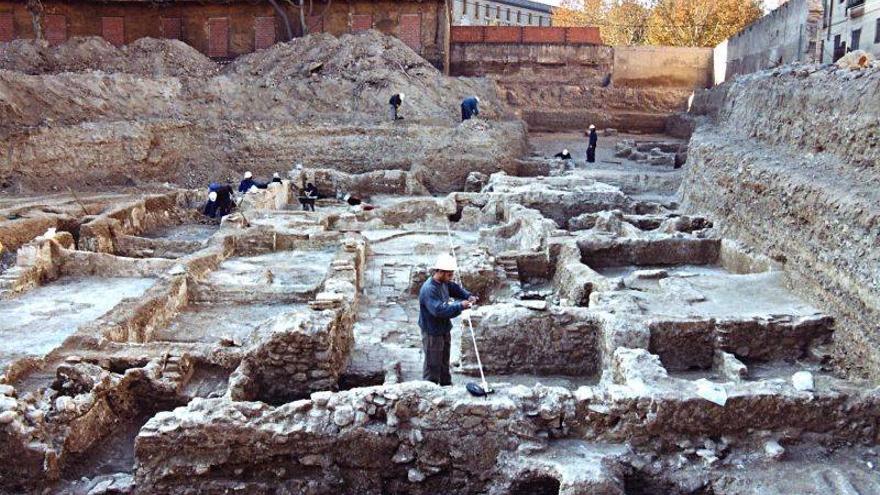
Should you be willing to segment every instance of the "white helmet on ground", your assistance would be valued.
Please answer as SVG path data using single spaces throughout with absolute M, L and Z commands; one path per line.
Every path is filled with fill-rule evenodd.
M 433 267 L 435 270 L 450 271 L 455 271 L 458 269 L 457 264 L 455 258 L 451 254 L 447 253 L 441 253 L 438 257 Z
M 244 175 L 244 179 L 248 179 L 252 178 L 252 172 L 248 171 L 246 171 Z
M 209 201 L 213 202 L 216 201 L 217 197 L 217 192 L 213 191 L 211 191 L 210 193 L 209 191 L 208 197 Z

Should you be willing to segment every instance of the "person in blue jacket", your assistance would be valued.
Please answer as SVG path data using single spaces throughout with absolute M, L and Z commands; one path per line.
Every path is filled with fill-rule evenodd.
M 251 190 L 251 188 L 256 187 L 260 189 L 265 189 L 269 186 L 267 184 L 258 182 L 254 180 L 251 171 L 245 172 L 243 180 L 239 184 L 238 192 L 244 194 Z
M 479 115 L 479 105 L 480 99 L 476 96 L 472 96 L 463 100 L 461 104 L 462 116 L 462 121 L 464 121 Z
M 478 299 L 464 288 L 452 281 L 457 267 L 455 260 L 450 254 L 443 253 L 438 258 L 433 268 L 434 273 L 422 286 L 419 293 L 420 312 L 419 317 L 424 356 L 423 379 L 442 385 L 451 385 L 450 358 L 451 339 L 450 334 L 452 326 L 451 319 L 459 316 L 464 310 L 472 307 Z

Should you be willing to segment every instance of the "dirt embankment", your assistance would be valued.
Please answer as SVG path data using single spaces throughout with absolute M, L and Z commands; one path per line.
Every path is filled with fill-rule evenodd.
M 876 124 L 880 118 L 880 69 L 842 70 L 831 67 L 794 65 L 745 76 L 714 90 L 699 106 L 707 111 L 707 122 L 696 130 L 690 142 L 688 165 L 681 191 L 687 209 L 711 214 L 724 235 L 744 240 L 783 263 L 791 277 L 791 286 L 813 300 L 822 301 L 822 308 L 839 319 L 835 335 L 839 359 L 846 369 L 880 378 L 880 232 L 880 143 Z
M 438 192 L 455 186 L 463 164 L 484 171 L 502 166 L 525 152 L 524 126 L 498 96 L 494 84 L 484 79 L 447 78 L 399 40 L 373 31 L 357 35 L 311 35 L 242 57 L 222 68 L 181 42 L 146 38 L 119 49 L 98 38 L 78 38 L 56 48 L 20 40 L 3 46 L 0 69 L 0 153 L 8 158 L 0 171 L 0 185 L 19 191 L 39 190 L 58 185 L 57 174 L 77 170 L 77 185 L 91 186 L 157 181 L 199 187 L 212 180 L 234 180 L 247 169 L 260 176 L 290 169 L 294 163 L 354 171 L 428 168 Z M 481 125 L 458 125 L 460 100 L 469 95 L 479 95 L 482 102 Z M 389 122 L 388 98 L 396 92 L 404 92 L 403 121 Z

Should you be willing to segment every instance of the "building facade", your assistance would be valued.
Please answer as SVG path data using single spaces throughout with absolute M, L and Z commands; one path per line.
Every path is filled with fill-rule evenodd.
M 552 6 L 528 0 L 453 0 L 453 25 L 465 26 L 552 26 Z
M 101 36 L 115 45 L 127 44 L 143 37 L 180 39 L 210 57 L 219 59 L 230 58 L 300 36 L 305 32 L 327 32 L 338 35 L 372 29 L 398 37 L 435 66 L 443 67 L 448 35 L 444 0 L 358 0 L 324 3 L 315 0 L 312 10 L 305 12 L 306 28 L 301 25 L 299 8 L 286 2 L 216 1 L 173 0 L 161 2 L 128 1 L 46 0 L 39 2 L 0 0 L 0 41 L 41 37 L 51 44 L 59 44 L 74 36 Z
M 835 61 L 848 51 L 859 49 L 871 52 L 876 56 L 880 56 L 880 0 L 823 0 L 825 14 L 824 21 L 825 34 L 823 59 L 826 63 Z

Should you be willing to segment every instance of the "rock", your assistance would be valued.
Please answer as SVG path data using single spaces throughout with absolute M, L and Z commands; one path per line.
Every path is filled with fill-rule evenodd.
M 426 478 L 425 474 L 419 470 L 415 468 L 410 468 L 407 474 L 408 480 L 413 483 L 419 483 L 423 482 Z
M 14 399 L 4 395 L 0 397 L 0 412 L 12 410 L 16 409 L 18 402 Z
M 785 453 L 785 449 L 779 444 L 777 440 L 768 440 L 764 445 L 764 451 L 768 459 L 777 460 L 781 460 Z
M 18 414 L 14 411 L 5 411 L 0 414 L 0 424 L 8 424 L 15 420 Z
M 338 426 L 342 427 L 346 426 L 350 424 L 354 421 L 355 415 L 354 411 L 351 407 L 347 406 L 343 406 L 336 409 L 333 414 L 333 422 Z
M 721 385 L 713 383 L 705 379 L 700 379 L 695 382 L 697 387 L 696 391 L 697 395 L 708 401 L 723 407 L 725 406 L 728 398 L 725 388 Z
M 0 396 L 7 396 L 11 397 L 15 396 L 15 390 L 12 386 L 4 384 L 0 384 Z
M 872 54 L 863 50 L 855 50 L 848 53 L 842 57 L 835 63 L 839 68 L 857 70 L 870 67 L 875 58 Z
M 792 384 L 796 390 L 803 391 L 814 391 L 814 382 L 812 373 L 805 371 L 801 371 L 793 374 L 792 377 Z
M 717 350 L 715 356 L 713 365 L 715 369 L 724 379 L 736 382 L 740 382 L 748 376 L 748 368 L 732 354 L 723 351 Z

